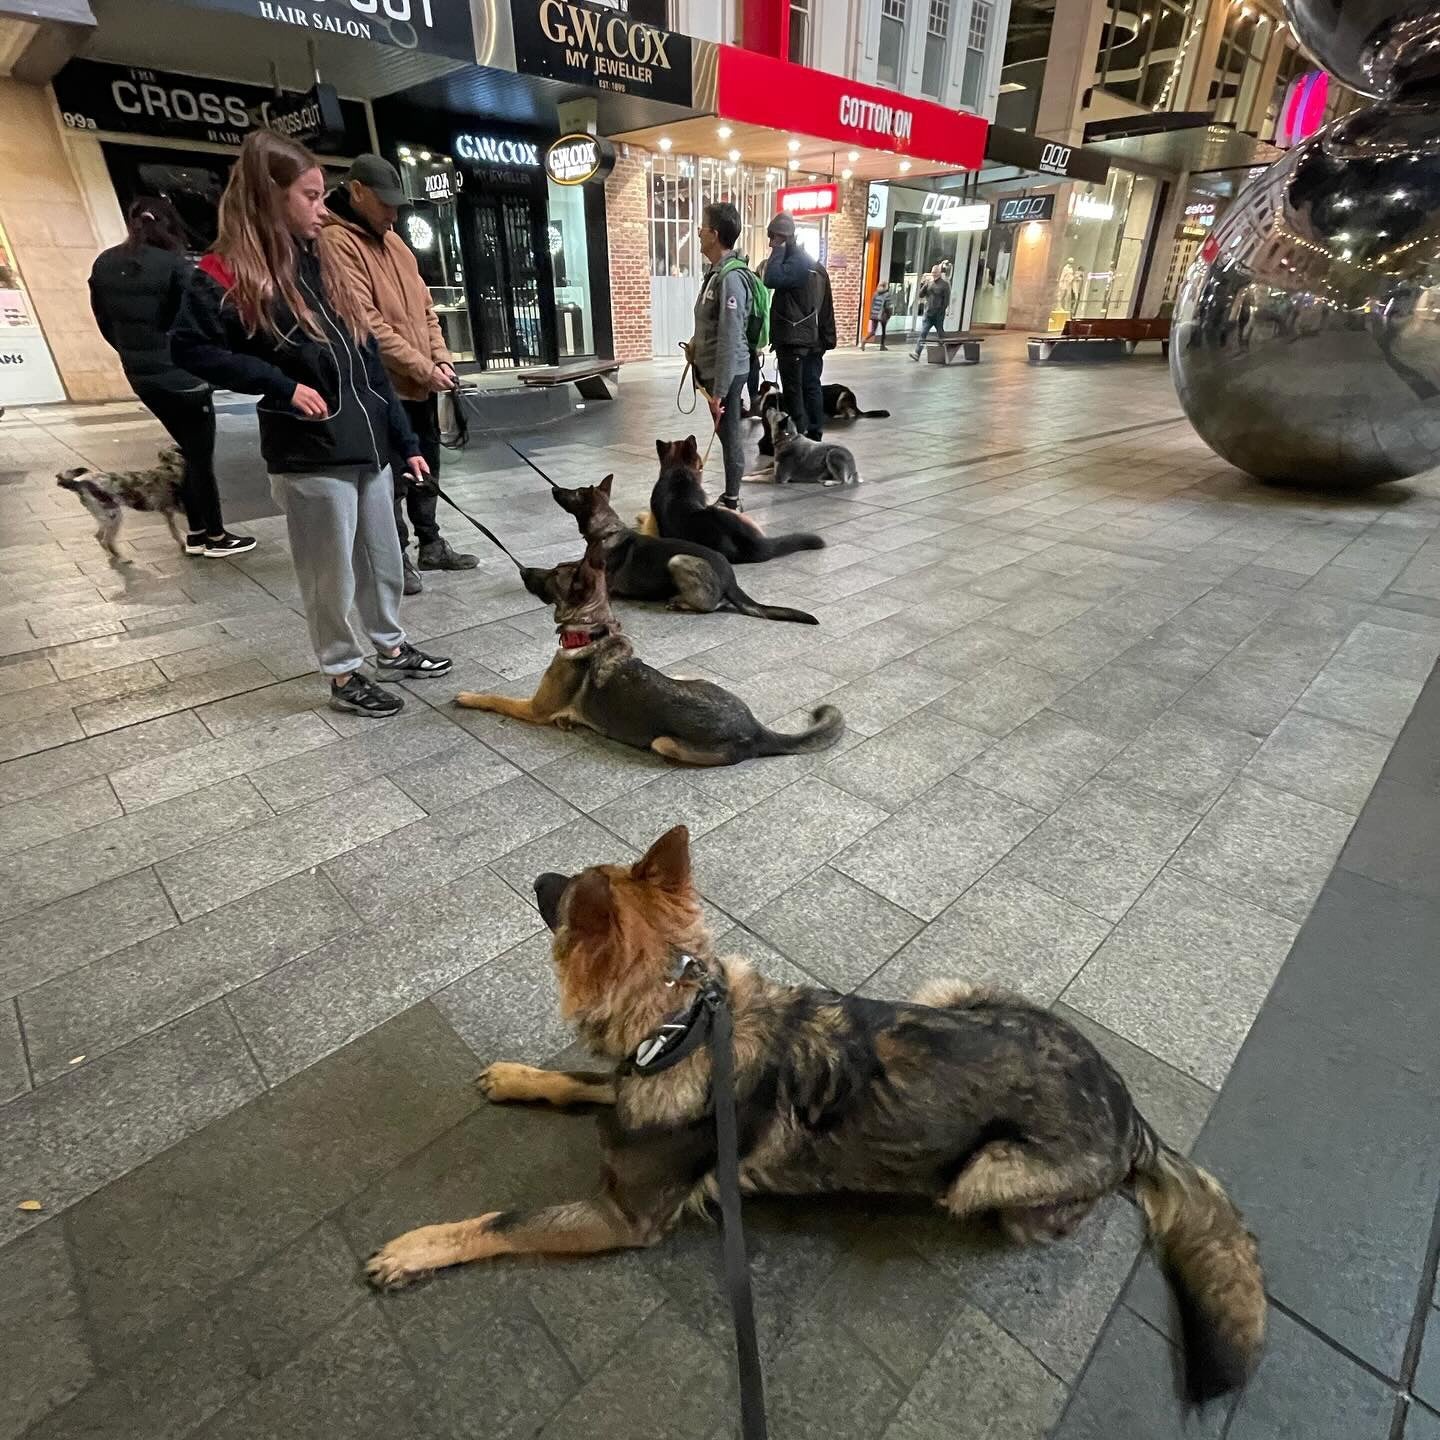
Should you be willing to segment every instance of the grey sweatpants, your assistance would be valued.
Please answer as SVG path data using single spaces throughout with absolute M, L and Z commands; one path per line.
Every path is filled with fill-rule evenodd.
M 382 471 L 347 468 L 332 473 L 271 474 L 272 495 L 286 516 L 289 541 L 312 640 L 321 672 L 334 677 L 359 670 L 366 657 L 349 622 L 353 604 L 374 646 L 392 651 L 406 640 L 398 618 L 403 586 L 402 554 L 395 525 L 391 471 L 388 466 Z

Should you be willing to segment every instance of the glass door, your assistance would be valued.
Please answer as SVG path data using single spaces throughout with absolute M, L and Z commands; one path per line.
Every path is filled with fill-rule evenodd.
M 470 219 L 470 243 L 473 255 L 471 296 L 479 311 L 474 318 L 479 361 L 487 369 L 516 369 L 545 363 L 545 348 L 540 306 L 540 273 L 535 247 L 532 201 L 527 195 L 494 191 L 484 195 L 466 194 L 466 205 Z

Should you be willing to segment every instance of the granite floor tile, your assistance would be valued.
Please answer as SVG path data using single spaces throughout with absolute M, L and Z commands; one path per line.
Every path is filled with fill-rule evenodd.
M 1025 722 L 963 769 L 964 778 L 1044 812 L 1053 811 L 1105 765 L 1123 743 L 1047 709 Z
M 161 685 L 133 695 L 113 697 L 78 706 L 75 715 L 86 735 L 97 735 L 273 684 L 275 677 L 257 660 L 252 660 Z
M 312 673 L 281 683 L 274 683 L 198 707 L 193 713 L 207 733 L 201 737 L 224 739 L 254 725 L 277 721 L 305 711 L 323 709 L 327 703 L 324 677 Z
M 577 809 L 589 813 L 633 790 L 643 787 L 675 770 L 672 764 L 653 752 L 628 746 L 597 736 L 585 735 L 581 746 L 563 757 L 532 768 L 534 777 Z
M 0 695 L 13 695 L 53 684 L 57 677 L 48 660 L 42 658 L 22 661 L 11 665 L 0 665 Z
M 1002 862 L 1001 874 L 1016 877 L 1113 922 L 1121 918 L 1188 835 L 1195 823 L 1194 816 L 1146 792 L 1099 777 L 1088 783 L 1035 830 Z
M 866 979 L 922 927 L 920 920 L 827 866 L 749 916 L 748 927 L 766 939 L 810 974 L 838 991 L 849 991 Z
M 738 812 L 723 800 L 694 786 L 685 771 L 675 770 L 592 811 L 594 820 L 638 850 L 642 852 L 672 825 L 684 823 L 694 841 L 733 817 Z
M 1131 910 L 1062 995 L 1066 1004 L 1210 1087 L 1222 1084 L 1253 1020 L 1293 942 L 1297 927 L 1280 916 L 1167 870 Z
M 434 1003 L 472 1050 L 481 1066 L 503 1059 L 538 1065 L 552 1059 L 574 1039 L 572 1033 L 561 1017 L 548 930 L 541 929 L 504 954 L 470 972 L 434 995 Z
M 71 680 L 48 684 L 40 688 L 24 688 L 17 692 L 0 692 L 0 735 L 9 724 L 66 710 L 95 701 L 127 695 L 165 684 L 166 677 L 151 660 Z M 48 662 L 39 662 L 53 676 Z
M 1258 782 L 1299 795 L 1347 814 L 1358 815 L 1388 756 L 1390 745 L 1385 739 L 1330 720 L 1294 712 L 1275 728 L 1245 769 L 1245 776 Z
M 1077 681 L 1084 679 L 1127 650 L 1132 642 L 1130 636 L 1101 624 L 1092 611 L 1017 650 L 1012 658 L 1030 667 L 1041 669 Z
M 931 709 L 955 721 L 995 736 L 1004 736 L 1041 711 L 1074 684 L 1073 680 L 1005 658 L 976 677 L 966 679 L 931 705 Z
M 681 771 L 687 782 L 705 794 L 726 804 L 738 813 L 753 806 L 820 768 L 867 737 L 865 733 L 849 727 L 848 720 L 837 741 L 827 750 L 776 757 L 761 757 L 731 766 L 698 769 L 692 768 Z M 791 712 L 778 720 L 772 728 L 784 730 L 799 730 L 812 723 L 811 712 Z
M 263 1083 L 224 1008 L 213 1004 L 132 1045 L 11 1102 L 0 1113 L 0 1192 L 39 1199 L 45 1207 L 42 1217 L 10 1208 L 0 1213 L 0 1244 L 33 1227 L 38 1219 L 57 1213 L 258 1093 Z
M 516 767 L 467 733 L 461 743 L 442 752 L 411 761 L 388 773 L 391 781 L 430 815 L 518 777 L 521 773 Z
M 932 710 L 922 710 L 844 752 L 817 772 L 822 779 L 887 811 L 896 811 L 968 762 L 993 742 L 992 736 L 951 721 Z
M 1104 666 L 1089 677 L 1057 696 L 1050 704 L 1051 711 L 1065 715 L 1092 730 L 1124 740 L 1133 738 L 1163 714 L 1184 692 L 1185 687 L 1146 670 L 1116 661 Z
M 1189 812 L 1204 814 L 1254 755 L 1261 742 L 1246 731 L 1235 729 L 1207 717 L 1172 711 L 1160 717 L 1107 765 L 1102 776 L 1155 793 Z
M 1421 1349 L 1412 1383 L 1413 1392 L 1423 1403 L 1433 1408 L 1440 1409 L 1440 1318 L 1440 1307 L 1432 1306 L 1425 1323 Z
M 337 846 L 337 857 L 326 864 L 326 872 L 359 913 L 373 919 L 407 908 L 424 895 L 576 818 L 574 809 L 529 777 L 521 777 L 437 812 L 379 840 L 345 849 Z
M 0 764 L 39 753 L 52 751 L 69 743 L 81 740 L 87 734 L 68 708 L 25 718 L 0 726 Z
M 983 671 L 1009 656 L 1028 642 L 1021 633 L 983 621 L 961 626 L 930 642 L 911 657 L 918 665 L 957 679 Z
M 951 777 L 895 816 L 890 817 L 834 860 L 835 868 L 922 919 L 932 919 L 1024 838 L 1043 819 L 1041 813 L 1006 796 L 980 787 L 961 777 Z
M 59 790 L 52 794 L 0 807 L 0 857 L 80 831 L 121 814 L 121 806 L 108 780 L 101 777 Z
M 1386 625 L 1364 622 L 1356 627 L 1334 657 L 1337 664 L 1349 665 L 1397 678 L 1424 682 L 1440 654 L 1440 635 L 1411 632 Z
M 1421 1404 L 1413 1403 L 1408 1407 L 1403 1434 L 1404 1440 L 1440 1440 L 1440 1414 Z
M 17 1008 L 13 1000 L 0 1001 L 0 1106 L 32 1088 L 24 1041 L 21 1034 Z
M 111 634 L 57 647 L 48 657 L 61 680 L 69 679 L 224 642 L 227 637 L 218 624 L 202 624 L 144 635 Z
M 899 614 L 853 631 L 840 642 L 822 644 L 816 654 L 806 656 L 806 664 L 835 676 L 838 681 L 856 679 L 907 655 L 936 638 L 937 632 L 932 623 L 932 617 L 905 610 Z M 952 617 L 946 617 L 946 627 L 959 622 Z
M 836 706 L 844 717 L 847 730 L 866 736 L 875 735 L 945 693 L 956 683 L 953 676 L 924 666 L 913 656 L 892 663 L 834 690 L 825 696 L 825 703 Z M 772 728 L 782 728 L 778 721 Z
M 230 906 L 224 906 L 23 994 L 20 1002 L 35 1076 L 40 1083 L 66 1073 L 76 1055 L 94 1059 L 316 948 L 360 923 L 324 878 L 313 872 L 297 875 Z
M 897 999 L 913 996 L 926 982 L 952 979 L 986 984 L 1017 993 L 1037 1004 L 1050 1004 L 1064 989 L 1111 929 L 1100 919 L 1025 882 L 993 874 L 977 882 L 935 919 L 865 985 L 866 993 Z
M 1330 659 L 1335 649 L 1335 637 L 1331 633 L 1293 626 L 1269 624 L 1244 641 L 1176 703 L 1188 713 L 1201 714 L 1263 738 L 1275 727 Z
M 274 816 L 230 836 L 190 850 L 157 866 L 157 871 L 181 919 L 190 919 L 336 857 L 356 853 L 352 847 L 362 847 L 424 818 L 423 812 L 386 780 L 373 780 L 347 793 L 328 796 L 280 816 Z
M 92 1369 L 71 1262 L 60 1223 L 52 1221 L 5 1249 L 6 1303 L 12 1320 L 0 1328 L 0 1438 L 16 1440 L 35 1422 L 80 1390 L 90 1378 Z
M 187 795 L 138 813 L 109 820 L 73 835 L 63 836 L 0 860 L 0 915 L 12 916 L 79 892 L 95 884 L 167 859 L 271 814 L 268 807 L 243 777 L 194 794 Z
M 535 909 L 534 880 L 549 871 L 573 875 L 592 865 L 633 863 L 643 852 L 637 847 L 631 847 L 589 817 L 578 817 L 491 862 L 488 868 L 501 877 L 524 903 Z
M 1347 724 L 1392 739 L 1400 733 L 1415 704 L 1422 683 L 1412 678 L 1389 676 L 1347 665 L 1332 663 L 1322 670 L 1296 703 L 1297 710 Z
M 987 618 L 990 623 L 1033 637 L 1043 636 L 1083 614 L 1094 606 L 1094 601 L 1056 591 L 1039 590 L 1014 600 L 991 613 Z
M 578 749 L 585 741 L 579 733 L 562 731 L 552 726 L 540 726 L 479 710 L 456 708 L 446 712 L 457 726 L 467 731 L 522 770 L 528 771 L 562 757 Z M 505 681 L 485 687 L 492 693 L 528 697 L 535 691 L 533 681 Z
M 1180 848 L 1173 861 L 1175 870 L 1296 921 L 1305 918 L 1349 833 L 1352 818 L 1335 809 L 1242 777 L 1236 780 Z

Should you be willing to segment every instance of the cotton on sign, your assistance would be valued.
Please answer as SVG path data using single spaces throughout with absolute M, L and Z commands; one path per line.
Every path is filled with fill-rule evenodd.
M 839 120 L 841 125 L 870 131 L 893 142 L 903 143 L 911 139 L 914 129 L 914 111 L 849 95 L 841 95 L 839 105 Z

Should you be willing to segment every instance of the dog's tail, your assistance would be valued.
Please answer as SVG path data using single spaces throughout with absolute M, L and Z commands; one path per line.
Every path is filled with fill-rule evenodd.
M 816 617 L 798 609 L 763 604 L 753 599 L 735 583 L 725 597 L 736 611 L 751 617 L 813 625 L 821 623 Z
M 826 548 L 826 541 L 818 534 L 798 532 L 786 535 L 757 537 L 752 543 L 754 548 L 753 560 L 764 561 L 797 552 Z
M 826 749 L 838 742 L 844 727 L 843 717 L 839 709 L 832 705 L 821 705 L 813 711 L 811 728 L 795 734 L 778 733 L 762 727 L 756 741 L 756 747 L 753 753 L 759 756 L 772 756 L 811 752 Z
M 891 412 L 887 409 L 879 409 L 861 410 L 857 409 L 854 413 L 854 418 L 890 418 Z
M 1187 1395 L 1197 1405 L 1244 1386 L 1258 1363 L 1264 1341 L 1267 1305 L 1256 1243 L 1219 1181 L 1160 1140 L 1142 1118 L 1133 1175 L 1138 1200 L 1144 1212 L 1165 1273 L 1175 1293 L 1181 1322 Z

